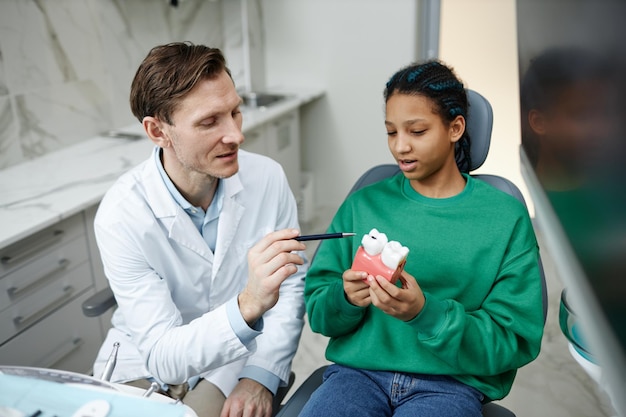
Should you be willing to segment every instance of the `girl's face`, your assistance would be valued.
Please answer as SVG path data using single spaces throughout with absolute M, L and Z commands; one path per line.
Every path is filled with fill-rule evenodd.
M 449 125 L 434 111 L 435 105 L 430 99 L 420 95 L 411 95 L 395 93 L 386 102 L 386 117 L 385 124 L 388 135 L 388 145 L 391 152 L 406 177 L 412 181 L 425 181 L 443 170 L 452 169 L 457 169 L 454 157 L 454 145 L 461 137 L 465 128 L 465 119 L 461 116 L 457 116 Z

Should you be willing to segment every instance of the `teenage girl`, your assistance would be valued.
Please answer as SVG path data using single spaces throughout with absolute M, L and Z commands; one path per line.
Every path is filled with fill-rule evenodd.
M 543 329 L 543 311 L 537 243 L 526 208 L 513 197 L 469 176 L 471 139 L 465 130 L 468 104 L 465 88 L 451 69 L 440 62 L 432 61 L 403 68 L 391 77 L 384 91 L 386 107 L 385 118 L 389 149 L 401 170 L 397 175 L 366 187 L 350 195 L 339 209 L 329 228 L 329 232 L 354 231 L 359 238 L 374 227 L 410 249 L 403 274 L 395 286 L 381 277 L 350 269 L 361 239 L 339 239 L 326 241 L 320 248 L 306 277 L 305 297 L 310 325 L 313 330 L 331 338 L 325 356 L 334 363 L 327 369 L 323 382 L 302 411 L 302 416 L 438 416 L 443 417 L 482 416 L 482 403 L 504 397 L 510 390 L 517 369 L 538 356 Z

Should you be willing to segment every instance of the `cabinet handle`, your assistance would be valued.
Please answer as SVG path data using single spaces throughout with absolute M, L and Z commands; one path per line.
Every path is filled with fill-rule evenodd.
M 83 339 L 79 337 L 70 340 L 66 342 L 57 349 L 49 356 L 41 360 L 34 366 L 44 368 L 55 368 L 56 364 L 80 348 L 85 343 Z
M 60 271 L 66 268 L 70 263 L 69 259 L 64 258 L 59 260 L 58 264 L 50 271 L 34 281 L 21 288 L 14 286 L 9 287 L 7 290 L 8 296 L 12 300 L 41 286 L 52 278 Z
M 10 265 L 29 257 L 61 239 L 64 233 L 64 230 L 54 230 L 51 235 L 37 239 L 38 240 L 31 241 L 32 243 L 27 246 L 14 255 L 6 255 L 0 258 L 0 262 L 4 265 Z
M 58 298 L 46 306 L 39 310 L 26 317 L 18 316 L 13 319 L 15 327 L 19 330 L 21 330 L 31 325 L 64 304 L 72 295 L 74 288 L 70 285 L 63 288 L 63 294 Z

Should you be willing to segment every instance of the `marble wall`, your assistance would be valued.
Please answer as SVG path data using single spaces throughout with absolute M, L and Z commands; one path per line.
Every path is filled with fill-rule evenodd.
M 245 82 L 242 54 L 241 1 L 251 2 L 251 27 L 260 28 L 257 0 L 178 0 L 178 7 L 172 7 L 167 0 L 1 0 L 0 5 L 0 170 L 92 137 L 101 132 L 130 125 L 135 122 L 127 104 L 130 84 L 137 67 L 152 46 L 163 43 L 186 40 L 223 48 L 239 87 Z M 262 40 L 260 29 L 252 38 Z M 253 42 L 258 51 L 258 42 Z

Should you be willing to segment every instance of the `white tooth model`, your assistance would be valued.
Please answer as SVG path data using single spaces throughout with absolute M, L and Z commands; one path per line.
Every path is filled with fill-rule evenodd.
M 402 246 L 398 241 L 389 241 L 386 235 L 375 228 L 362 237 L 361 245 L 357 251 L 351 269 L 358 271 L 364 271 L 373 276 L 382 276 L 393 284 L 397 281 L 404 267 L 409 251 L 408 247 Z

